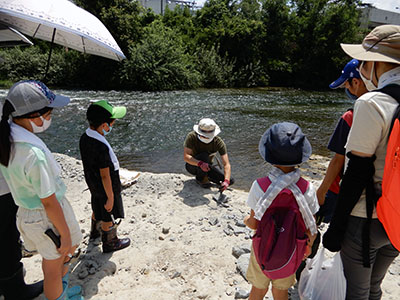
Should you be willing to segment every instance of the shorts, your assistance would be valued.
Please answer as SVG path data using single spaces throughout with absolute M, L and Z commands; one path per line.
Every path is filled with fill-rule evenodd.
M 52 229 L 56 235 L 60 234 L 48 218 L 44 208 L 32 210 L 21 207 L 19 207 L 17 214 L 17 227 L 23 238 L 25 248 L 31 251 L 37 250 L 44 259 L 53 260 L 60 258 L 61 256 L 54 243 L 44 232 L 48 229 Z M 72 244 L 74 246 L 78 245 L 82 239 L 82 234 L 74 213 L 69 201 L 65 197 L 59 202 L 63 211 L 64 217 L 70 232 Z
M 266 276 L 262 271 L 258 263 L 254 254 L 253 248 L 252 247 L 248 269 L 246 275 L 247 280 L 255 287 L 259 289 L 268 289 L 270 282 L 274 288 L 280 290 L 287 290 L 291 287 L 296 283 L 295 274 L 293 274 L 285 278 L 279 279 L 271 279 Z

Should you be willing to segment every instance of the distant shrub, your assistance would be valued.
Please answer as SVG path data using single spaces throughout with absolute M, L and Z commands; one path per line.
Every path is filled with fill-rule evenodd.
M 200 85 L 201 77 L 198 71 L 195 69 L 192 57 L 186 51 L 185 45 L 179 35 L 171 29 L 166 27 L 160 21 L 156 21 L 145 28 L 145 33 L 141 42 L 133 46 L 129 49 L 129 59 L 125 60 L 122 70 L 122 79 L 127 88 L 138 90 L 167 90 L 196 88 Z
M 211 49 L 207 49 L 204 47 L 200 47 L 195 54 L 196 62 L 196 68 L 202 76 L 202 86 L 210 88 L 219 87 L 229 87 L 234 81 L 234 77 L 233 70 L 235 65 L 234 61 L 229 59 L 226 54 L 223 58 L 219 54 L 219 47 L 212 47 Z

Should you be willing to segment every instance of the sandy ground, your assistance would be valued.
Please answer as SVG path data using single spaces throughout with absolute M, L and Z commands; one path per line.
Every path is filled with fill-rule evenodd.
M 251 287 L 237 269 L 238 260 L 232 253 L 234 247 L 236 256 L 249 250 L 251 232 L 243 226 L 242 220 L 249 210 L 246 204 L 247 192 L 231 189 L 224 193 L 229 197 L 228 207 L 218 205 L 211 197 L 218 193 L 216 186 L 206 190 L 198 186 L 193 178 L 182 174 L 162 174 L 142 173 L 138 182 L 123 191 L 123 196 L 126 216 L 118 229 L 121 237 L 130 237 L 132 243 L 129 248 L 110 254 L 102 254 L 100 239 L 90 243 L 88 238 L 91 212 L 90 203 L 90 195 L 84 180 L 81 162 L 71 157 L 57 154 L 57 158 L 63 169 L 63 176 L 68 188 L 67 196 L 74 209 L 84 235 L 84 239 L 80 246 L 82 253 L 78 261 L 72 266 L 71 283 L 82 285 L 85 299 L 233 299 L 237 297 L 246 297 Z M 400 299 L 400 259 L 398 258 L 391 266 L 383 284 L 384 300 Z M 328 164 L 326 158 L 313 156 L 309 163 L 303 165 L 303 175 L 317 185 Z M 39 254 L 22 260 L 26 269 L 26 281 L 33 282 L 42 279 L 41 260 Z M 299 299 L 294 288 L 291 299 Z M 244 261 L 244 269 L 246 263 L 245 254 L 239 260 Z M 265 299 L 273 299 L 269 291 Z M 36 299 L 46 299 L 43 294 Z

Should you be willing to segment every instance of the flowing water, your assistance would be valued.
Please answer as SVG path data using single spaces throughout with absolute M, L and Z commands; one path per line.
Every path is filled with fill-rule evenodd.
M 52 124 L 48 130 L 40 135 L 52 151 L 80 158 L 78 145 L 80 137 L 87 127 L 85 116 L 86 110 L 91 100 L 107 99 L 112 105 L 125 105 L 128 110 L 126 118 L 117 121 L 111 134 L 107 137 L 119 159 L 122 167 L 141 171 L 185 173 L 183 158 L 183 143 L 186 135 L 203 116 L 213 118 L 222 129 L 220 135 L 227 145 L 229 157 L 232 167 L 232 175 L 236 180 L 235 186 L 247 190 L 255 178 L 265 175 L 265 164 L 258 153 L 258 144 L 260 137 L 269 126 L 276 122 L 289 121 L 298 123 L 312 144 L 314 154 L 329 155 L 326 145 L 338 119 L 345 110 L 354 104 L 346 98 L 343 91 L 312 92 L 290 89 L 229 89 L 215 90 L 201 89 L 189 91 L 155 92 L 147 93 L 141 92 L 56 90 L 56 92 L 70 96 L 72 100 L 70 105 L 61 109 L 54 110 Z M 8 90 L 0 90 L 0 95 L 3 99 Z

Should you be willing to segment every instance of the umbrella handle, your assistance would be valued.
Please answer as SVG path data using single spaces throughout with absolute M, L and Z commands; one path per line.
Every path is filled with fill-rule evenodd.
M 53 48 L 55 35 L 56 33 L 56 28 L 54 28 L 53 31 L 52 40 L 50 46 L 49 54 L 46 67 L 45 72 L 43 79 L 44 82 L 47 77 L 48 71 L 49 69 L 51 56 Z

